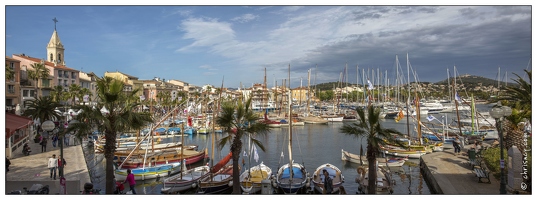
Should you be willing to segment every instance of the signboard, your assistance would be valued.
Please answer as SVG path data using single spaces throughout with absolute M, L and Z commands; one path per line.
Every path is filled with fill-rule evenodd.
M 55 127 L 55 126 L 54 122 L 50 121 L 46 121 L 42 124 L 41 128 L 46 131 L 50 131 L 54 129 Z

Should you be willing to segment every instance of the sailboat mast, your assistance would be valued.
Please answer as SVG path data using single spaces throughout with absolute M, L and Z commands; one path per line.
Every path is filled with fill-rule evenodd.
M 409 112 L 410 102 L 409 104 L 410 99 L 411 83 L 410 85 L 409 73 L 410 65 L 409 67 L 408 52 L 406 56 L 407 64 L 407 73 L 408 91 L 408 96 L 406 100 L 407 119 L 407 133 L 410 139 L 410 134 L 409 119 L 411 117 L 407 115 L 413 115 Z M 414 106 L 417 114 L 420 112 L 419 107 L 419 101 L 416 101 Z M 404 78 L 404 75 L 403 76 Z
M 289 86 L 288 103 L 289 101 L 288 105 L 289 111 L 288 109 L 289 125 L 289 147 L 288 145 L 289 151 L 289 162 L 290 176 L 291 180 L 293 177 L 293 173 L 291 173 L 292 169 L 292 161 L 293 163 L 292 154 L 292 122 L 291 117 L 292 113 L 291 108 L 291 93 L 292 93 L 290 85 L 290 65 L 289 63 L 288 72 Z
M 454 65 L 454 73 L 453 90 L 453 95 L 455 98 L 455 106 L 457 115 L 457 119 L 459 131 L 461 136 L 462 136 L 462 131 L 460 123 L 460 119 L 458 106 L 458 102 L 456 98 L 456 70 Z
M 307 97 L 307 101 L 306 116 L 310 115 L 309 114 L 309 108 L 311 95 L 309 94 L 311 93 L 310 90 L 310 75 L 311 69 L 308 69 L 308 84 Z

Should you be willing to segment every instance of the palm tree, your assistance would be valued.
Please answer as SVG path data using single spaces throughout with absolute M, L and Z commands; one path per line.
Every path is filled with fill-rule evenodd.
M 14 69 L 10 68 L 12 67 L 9 67 L 7 63 L 5 64 L 6 68 L 5 70 L 6 76 L 6 80 L 10 80 L 14 78 L 15 77 L 15 73 Z
M 75 101 L 78 96 L 80 96 L 81 89 L 80 85 L 75 84 L 71 84 L 70 86 L 69 84 L 69 93 L 68 91 L 69 97 L 72 101 L 71 105 L 75 105 Z
M 26 108 L 22 114 L 24 116 L 30 117 L 30 118 L 34 120 L 39 119 L 41 123 L 48 120 L 56 120 L 61 119 L 61 114 L 55 111 L 56 107 L 62 106 L 58 102 L 54 101 L 51 96 L 45 96 L 43 97 L 39 97 L 33 100 L 27 101 L 25 102 L 25 106 Z
M 501 122 L 503 131 L 505 133 L 503 138 L 507 148 L 513 146 L 517 146 L 520 151 L 524 152 L 525 148 L 524 139 L 524 127 L 519 125 L 519 123 L 523 122 L 527 119 L 531 123 L 531 105 L 532 101 L 531 92 L 531 70 L 524 70 L 529 78 L 529 82 L 520 77 L 517 73 L 512 73 L 518 77 L 518 79 L 511 79 L 519 85 L 513 86 L 507 86 L 505 92 L 499 96 L 498 100 L 502 102 L 502 104 L 512 107 L 513 112 L 510 116 L 506 117 L 507 120 Z
M 105 161 L 106 165 L 105 169 L 106 173 L 106 194 L 113 194 L 114 182 L 114 162 L 113 160 L 116 147 L 116 140 L 117 134 L 126 130 L 134 130 L 141 129 L 149 123 L 153 122 L 151 115 L 146 112 L 135 112 L 135 110 L 140 104 L 136 101 L 131 101 L 139 90 L 137 89 L 128 92 L 124 92 L 124 83 L 110 77 L 105 77 L 101 78 L 97 78 L 97 94 L 99 99 L 98 106 L 91 108 L 85 105 L 76 106 L 84 111 L 75 118 L 80 122 L 72 124 L 66 131 L 77 131 L 80 135 L 87 134 L 91 127 L 87 127 L 93 125 L 101 132 L 104 132 L 106 140 L 104 149 Z M 101 114 L 100 110 L 104 106 L 109 112 Z
M 63 101 L 62 97 L 64 93 L 64 89 L 63 86 L 59 85 L 55 85 L 57 86 L 54 86 L 50 96 L 54 99 L 53 100 L 59 103 L 60 103 L 62 99 Z
M 404 146 L 404 144 L 394 139 L 393 134 L 402 136 L 402 133 L 392 128 L 386 129 L 381 126 L 380 121 L 380 109 L 368 105 L 367 110 L 368 117 L 365 117 L 364 109 L 359 108 L 355 109 L 359 116 L 359 121 L 352 123 L 346 123 L 340 128 L 340 132 L 358 137 L 367 137 L 367 144 L 366 157 L 368 161 L 368 194 L 376 194 L 376 182 L 377 172 L 375 167 L 377 155 L 382 145 L 391 144 L 395 144 L 399 146 Z
M 239 164 L 239 159 L 242 147 L 242 137 L 246 136 L 250 136 L 252 143 L 257 146 L 264 152 L 265 148 L 259 140 L 256 140 L 254 136 L 259 135 L 263 135 L 269 132 L 269 127 L 264 123 L 257 123 L 257 116 L 250 108 L 251 96 L 246 103 L 229 101 L 227 102 L 223 102 L 222 109 L 222 113 L 219 114 L 216 120 L 217 124 L 230 134 L 220 140 L 218 145 L 221 150 L 227 143 L 231 143 L 230 150 L 232 152 L 233 174 L 233 183 L 240 183 L 239 177 L 240 175 Z M 240 194 L 241 192 L 240 184 L 233 184 L 233 194 Z
M 89 99 L 91 99 L 92 95 L 91 91 L 87 88 L 81 88 L 79 93 L 78 94 L 77 98 L 78 96 L 78 98 L 83 100 L 84 96 L 87 95 L 89 96 Z M 84 106 L 86 102 L 84 100 L 83 102 Z
M 34 70 L 28 70 L 28 77 L 36 82 L 35 83 L 36 96 L 40 96 L 38 93 L 38 81 L 49 77 L 50 70 L 43 64 L 41 63 L 34 63 L 30 66 L 34 68 Z

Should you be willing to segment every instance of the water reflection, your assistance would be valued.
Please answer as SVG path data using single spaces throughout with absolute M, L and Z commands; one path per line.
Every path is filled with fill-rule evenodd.
M 366 145 L 364 140 L 338 132 L 343 123 L 333 123 L 326 125 L 309 125 L 293 127 L 293 159 L 297 162 L 303 163 L 310 174 L 312 174 L 318 166 L 327 163 L 333 164 L 342 170 L 345 180 L 343 184 L 347 193 L 355 195 L 358 190 L 358 185 L 355 181 L 357 174 L 356 168 L 360 165 L 341 160 L 341 149 L 345 149 L 353 153 L 359 154 L 360 146 L 365 150 Z M 289 140 L 288 135 L 289 128 L 271 129 L 270 134 L 256 137 L 265 145 L 266 152 L 259 150 L 259 162 L 245 158 L 246 162 L 242 168 L 246 169 L 250 166 L 256 165 L 261 162 L 270 167 L 275 173 L 279 167 L 288 161 L 287 144 Z M 390 167 L 393 179 L 395 181 L 394 194 L 431 194 L 421 175 L 417 159 L 411 159 L 405 163 L 402 167 Z M 90 175 L 95 187 L 104 191 L 105 187 L 105 163 L 102 154 L 94 154 L 92 149 L 85 148 L 85 153 Z M 199 146 L 199 149 L 207 148 L 209 156 L 212 156 L 213 140 L 213 134 L 204 135 L 202 134 L 196 134 L 192 135 L 185 135 L 184 140 L 186 144 L 195 144 Z M 160 179 L 137 181 L 136 191 L 140 194 L 161 194 L 162 180 L 166 177 L 161 177 Z M 229 146 L 227 145 L 220 150 L 216 149 L 218 145 L 214 144 L 215 151 L 214 156 L 215 163 L 225 156 L 229 151 Z M 163 138 L 161 142 L 181 141 L 181 137 L 170 137 L 168 138 Z M 397 127 L 402 124 L 395 124 L 392 119 L 391 124 L 389 121 L 383 122 L 387 127 Z M 221 134 L 216 133 L 214 141 L 216 142 L 223 137 L 227 136 L 225 133 Z M 187 167 L 193 167 L 206 164 L 206 160 Z M 243 147 L 246 148 L 248 144 L 247 140 L 243 140 Z M 244 159 L 241 156 L 239 163 Z M 284 157 L 280 157 L 283 151 Z

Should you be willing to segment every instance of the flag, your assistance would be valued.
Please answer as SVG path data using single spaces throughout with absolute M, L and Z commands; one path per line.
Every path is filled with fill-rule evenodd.
M 427 118 L 427 119 L 429 122 L 435 120 L 436 119 L 433 115 L 429 115 Z
M 255 146 L 253 146 L 254 152 L 254 158 L 256 162 L 258 162 L 259 156 L 257 150 Z
M 373 90 L 373 86 L 369 79 L 367 80 L 368 84 L 368 90 Z
M 140 101 L 141 101 L 145 100 L 145 96 L 144 95 L 140 95 Z
M 247 157 L 247 155 L 246 151 L 244 151 L 243 156 L 246 157 Z
M 402 110 L 400 110 L 400 111 L 397 116 L 396 115 L 395 121 L 398 122 L 404 117 L 404 114 Z
M 459 93 L 457 91 L 455 94 L 455 100 L 459 102 L 461 101 L 461 97 L 457 94 Z

